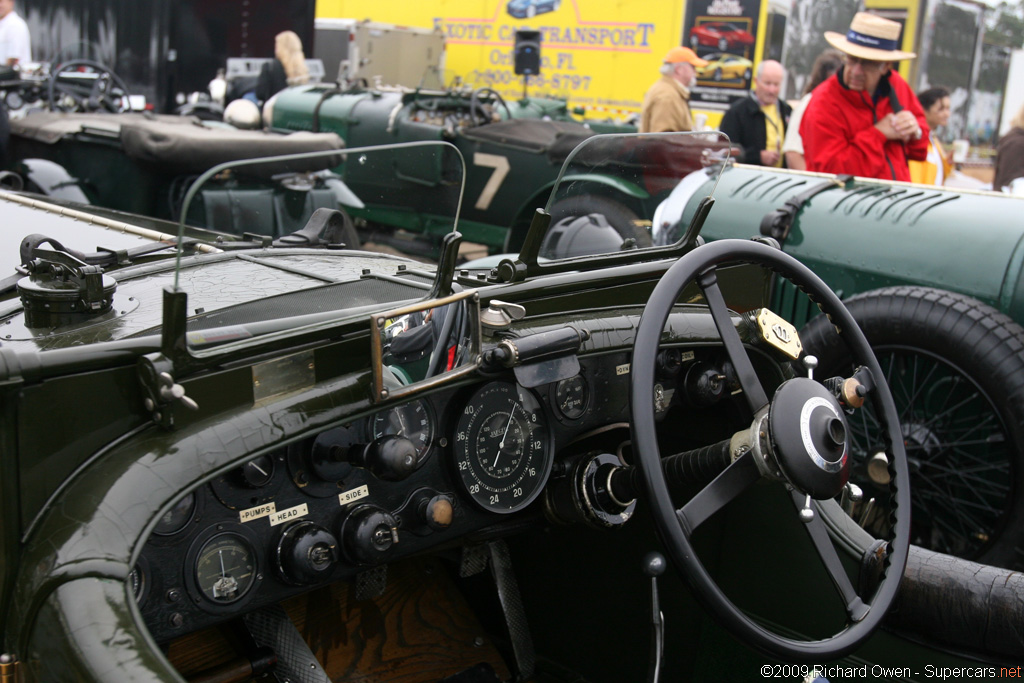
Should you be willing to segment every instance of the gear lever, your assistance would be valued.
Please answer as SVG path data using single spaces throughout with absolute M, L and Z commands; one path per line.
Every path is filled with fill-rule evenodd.
M 666 566 L 665 558 L 660 552 L 653 551 L 645 555 L 643 562 L 643 573 L 651 578 L 652 618 L 652 632 L 651 659 L 649 670 L 648 683 L 657 683 L 659 679 L 664 643 L 664 619 L 660 607 L 657 584 L 657 577 L 664 573 Z

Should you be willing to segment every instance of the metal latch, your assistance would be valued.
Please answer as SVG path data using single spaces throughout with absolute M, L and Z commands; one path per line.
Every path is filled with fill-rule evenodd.
M 526 311 L 524 307 L 518 304 L 505 302 L 497 300 L 491 300 L 487 309 L 481 312 L 480 319 L 483 326 L 494 329 L 504 329 L 510 326 L 513 320 L 520 320 L 525 317 Z

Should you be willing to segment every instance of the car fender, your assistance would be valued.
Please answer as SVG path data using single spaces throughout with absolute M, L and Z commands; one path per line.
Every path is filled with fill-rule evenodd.
M 20 161 L 22 175 L 43 194 L 59 199 L 87 204 L 91 203 L 79 184 L 79 180 L 75 178 L 62 166 L 49 160 L 33 158 Z

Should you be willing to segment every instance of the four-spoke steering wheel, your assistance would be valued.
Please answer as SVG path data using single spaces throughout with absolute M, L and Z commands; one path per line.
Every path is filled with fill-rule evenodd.
M 48 102 L 51 110 L 67 112 L 87 112 L 104 111 L 112 113 L 119 113 L 128 110 L 129 91 L 124 81 L 109 68 L 98 62 L 82 59 L 62 63 L 51 73 L 48 85 Z
M 736 636 L 761 651 L 787 661 L 826 661 L 851 652 L 878 626 L 893 601 L 906 564 L 909 547 L 910 500 L 907 462 L 895 406 L 881 369 L 865 337 L 837 296 L 809 269 L 776 248 L 752 241 L 722 240 L 706 244 L 685 255 L 669 269 L 652 292 L 640 322 L 633 349 L 631 399 L 636 464 L 641 471 L 657 530 L 674 562 L 690 582 L 699 601 Z M 844 410 L 830 390 L 811 378 L 799 377 L 782 382 L 769 401 L 746 352 L 716 279 L 718 266 L 743 262 L 764 265 L 795 283 L 823 308 L 848 342 L 876 407 L 890 466 L 890 495 L 894 497 L 892 528 L 883 575 L 872 595 L 859 596 L 831 541 L 816 502 L 839 495 L 849 476 L 849 447 Z M 764 628 L 732 603 L 694 552 L 690 537 L 697 527 L 763 477 L 788 488 L 796 509 L 844 605 L 847 617 L 846 628 L 826 639 L 807 641 L 783 636 Z M 755 421 L 750 432 L 754 447 L 732 453 L 733 461 L 722 473 L 678 510 L 673 505 L 663 471 L 655 426 L 654 392 L 656 355 L 668 316 L 685 286 L 695 280 L 702 291 Z

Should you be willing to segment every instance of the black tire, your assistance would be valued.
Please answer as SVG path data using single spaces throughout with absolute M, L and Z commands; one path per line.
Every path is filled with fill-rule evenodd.
M 723 78 L 723 74 L 721 68 L 717 68 L 714 72 L 713 80 L 720 82 Z
M 751 69 L 746 69 L 743 76 L 745 82 L 749 82 L 751 78 L 752 74 Z
M 718 42 L 718 49 L 723 52 L 727 51 L 729 46 L 727 40 L 724 38 L 720 38 Z
M 603 215 L 611 227 L 624 239 L 633 238 L 638 248 L 653 247 L 653 240 L 647 227 L 632 210 L 617 201 L 597 195 L 578 195 L 565 198 L 555 203 L 551 210 L 551 224 L 554 225 L 564 218 L 571 216 L 581 216 L 595 213 Z
M 923 287 L 892 287 L 858 294 L 845 302 L 866 336 L 887 375 L 897 406 L 911 464 L 912 543 L 938 551 L 1013 569 L 1024 567 L 1024 328 L 994 308 L 964 295 Z M 823 315 L 809 321 L 800 335 L 806 351 L 819 357 L 818 377 L 847 376 L 847 350 Z M 876 487 L 866 475 L 866 459 L 876 448 L 864 439 L 871 410 L 860 410 L 850 424 L 854 435 L 852 480 L 863 488 L 866 501 Z M 886 522 L 884 513 L 872 517 L 880 526 Z M 869 531 L 883 531 L 868 524 Z
M 691 35 L 690 40 L 691 47 L 695 52 L 699 46 L 699 38 L 696 36 Z

